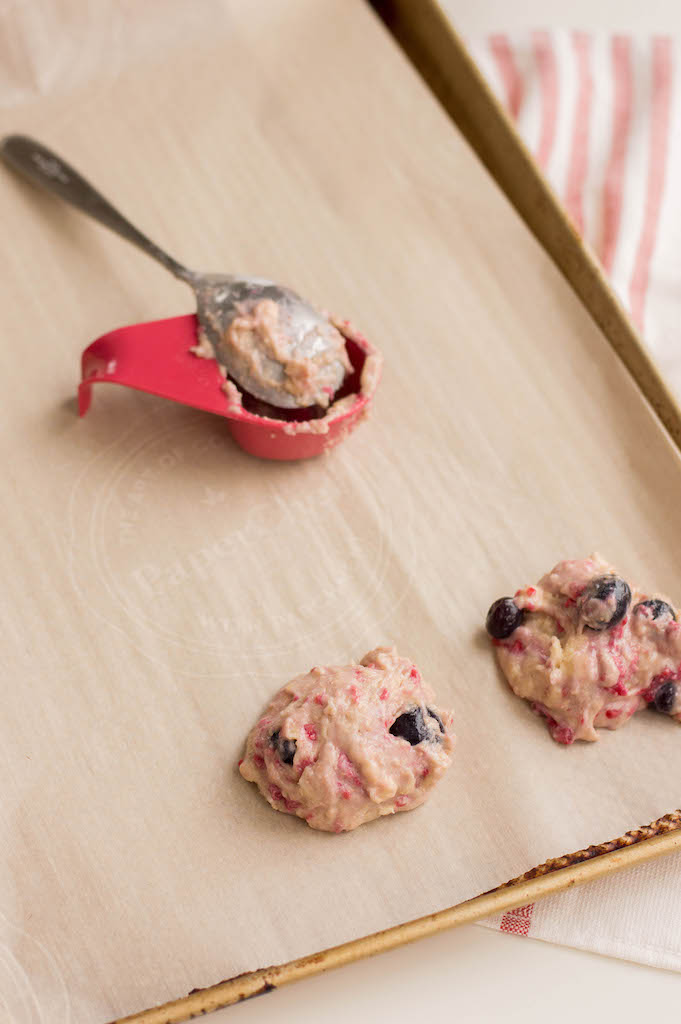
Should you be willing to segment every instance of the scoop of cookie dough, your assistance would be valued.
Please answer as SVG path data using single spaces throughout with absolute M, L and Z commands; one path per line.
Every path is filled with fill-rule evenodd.
M 561 562 L 535 585 L 520 589 L 513 598 L 501 598 L 489 608 L 486 626 L 496 647 L 499 663 L 514 693 L 531 703 L 533 710 L 545 718 L 554 741 L 568 745 L 577 739 L 596 741 L 598 728 L 615 729 L 627 722 L 637 710 L 650 706 L 681 721 L 681 629 L 673 606 L 661 596 L 650 596 L 624 580 L 616 570 L 596 554 L 587 559 Z
M 391 648 L 380 647 L 368 653 L 359 664 L 315 668 L 286 684 L 271 700 L 264 713 L 249 734 L 239 772 L 255 784 L 274 809 L 299 816 L 315 829 L 339 833 L 351 830 L 382 815 L 410 810 L 421 804 L 448 767 L 454 739 L 451 729 L 452 713 L 436 708 L 433 691 L 423 680 L 415 665 Z
M 195 355 L 206 358 L 215 358 L 243 389 L 265 402 L 288 408 L 303 408 L 316 405 L 324 409 L 328 407 L 352 367 L 345 345 L 345 338 L 328 317 L 304 306 L 298 296 L 285 289 L 278 289 L 282 302 L 266 297 L 254 302 L 236 303 L 236 313 L 224 327 L 220 318 L 207 307 L 203 310 L 198 345 L 191 348 Z

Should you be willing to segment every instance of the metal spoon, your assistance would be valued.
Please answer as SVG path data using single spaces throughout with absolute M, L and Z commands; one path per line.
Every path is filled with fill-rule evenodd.
M 0 142 L 0 155 L 5 162 L 31 181 L 49 190 L 139 247 L 193 289 L 196 297 L 198 319 L 218 361 L 244 390 L 274 407 L 293 408 L 318 404 L 325 407 L 342 383 L 349 364 L 342 337 L 326 318 L 289 289 L 260 278 L 218 274 L 204 274 L 189 270 L 161 249 L 127 220 L 77 172 L 47 147 L 24 135 L 10 135 Z M 247 331 L 249 350 L 245 354 L 231 339 L 230 328 L 237 317 L 247 316 L 264 299 L 276 304 L 278 335 L 282 343 L 275 352 L 256 331 Z M 297 393 L 290 368 L 307 375 L 305 394 Z

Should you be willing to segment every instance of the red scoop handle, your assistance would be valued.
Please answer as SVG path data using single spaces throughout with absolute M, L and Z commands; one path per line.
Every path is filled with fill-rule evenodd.
M 100 337 L 83 351 L 81 361 L 81 380 L 78 390 L 79 415 L 84 416 L 90 408 L 92 384 L 102 382 L 114 383 L 143 391 L 222 416 L 226 419 L 229 433 L 244 450 L 263 459 L 294 460 L 312 457 L 328 451 L 347 436 L 365 414 L 378 379 L 378 374 L 370 393 L 360 393 L 359 382 L 366 357 L 376 351 L 360 335 L 346 341 L 354 372 L 347 382 L 350 392 L 357 391 L 355 401 L 321 431 L 312 423 L 294 423 L 253 414 L 231 401 L 223 389 L 224 379 L 215 360 L 198 357 L 191 350 L 197 343 L 197 319 L 194 314 L 118 328 Z
M 227 397 L 222 389 L 223 379 L 215 360 L 199 358 L 190 351 L 197 342 L 197 320 L 195 314 L 120 328 L 102 336 L 84 350 L 81 362 L 82 378 L 78 393 L 79 414 L 84 415 L 90 407 L 92 384 L 96 382 L 110 382 L 124 385 L 222 415 L 227 415 Z

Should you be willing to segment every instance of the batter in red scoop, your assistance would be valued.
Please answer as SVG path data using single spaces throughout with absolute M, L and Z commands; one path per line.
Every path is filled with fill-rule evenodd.
M 636 711 L 649 706 L 681 721 L 681 630 L 674 607 L 663 597 L 647 595 L 623 579 L 616 570 L 596 554 L 587 559 L 561 562 L 535 585 L 494 602 L 487 615 L 486 628 L 496 648 L 499 663 L 513 691 L 546 719 L 551 736 L 559 743 L 570 744 L 577 740 L 598 740 L 597 728 L 615 729 L 627 722 Z

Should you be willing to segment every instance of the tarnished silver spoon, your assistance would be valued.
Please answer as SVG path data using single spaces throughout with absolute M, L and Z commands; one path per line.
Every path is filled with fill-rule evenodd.
M 44 145 L 24 135 L 10 135 L 0 142 L 0 155 L 6 163 L 31 181 L 49 190 L 139 247 L 194 290 L 199 323 L 216 359 L 241 388 L 272 406 L 289 409 L 318 405 L 327 406 L 350 368 L 343 337 L 324 316 L 289 289 L 260 278 L 220 274 L 204 274 L 189 270 L 161 249 L 127 220 L 75 170 Z

